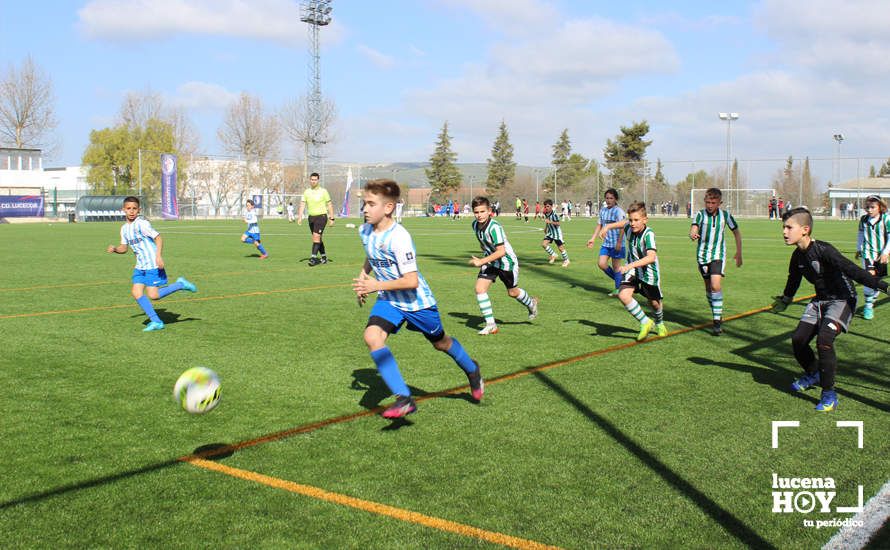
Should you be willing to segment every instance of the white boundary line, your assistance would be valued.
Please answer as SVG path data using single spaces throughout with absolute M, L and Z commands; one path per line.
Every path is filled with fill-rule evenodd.
M 851 518 L 851 522 L 862 522 L 862 527 L 844 526 L 823 546 L 821 550 L 839 550 L 860 549 L 865 547 L 873 536 L 879 531 L 890 516 L 890 481 L 887 481 L 875 496 L 866 503 L 862 511 Z

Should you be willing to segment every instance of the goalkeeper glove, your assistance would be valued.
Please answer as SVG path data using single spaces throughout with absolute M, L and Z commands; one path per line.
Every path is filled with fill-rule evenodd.
M 790 298 L 783 296 L 775 296 L 774 301 L 771 307 L 771 312 L 776 313 L 782 312 L 786 309 L 788 304 L 792 301 Z

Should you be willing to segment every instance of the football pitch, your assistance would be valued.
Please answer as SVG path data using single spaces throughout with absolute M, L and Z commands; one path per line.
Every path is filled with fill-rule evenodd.
M 404 329 L 388 342 L 418 402 L 418 412 L 395 424 L 378 416 L 390 398 L 361 337 L 371 307 L 359 308 L 350 287 L 365 258 L 356 230 L 340 221 L 324 233 L 330 264 L 308 268 L 309 229 L 275 219 L 261 221 L 267 261 L 238 239 L 245 226 L 237 221 L 152 222 L 164 237 L 164 257 L 171 280 L 183 275 L 198 285 L 198 294 L 180 292 L 154 303 L 167 328 L 154 333 L 141 333 L 146 318 L 129 294 L 133 257 L 108 254 L 104 248 L 119 241 L 119 223 L 0 225 L 0 332 L 5 343 L 0 365 L 0 461 L 0 538 L 7 547 L 475 548 L 488 546 L 590 548 L 820 548 L 855 514 L 837 510 L 870 500 L 890 478 L 890 367 L 887 360 L 889 305 L 882 294 L 871 322 L 856 315 L 848 333 L 837 338 L 839 410 L 816 414 L 819 389 L 793 394 L 788 385 L 800 374 L 789 343 L 805 302 L 794 303 L 781 315 L 763 311 L 783 289 L 791 250 L 783 244 L 779 222 L 741 219 L 745 266 L 726 268 L 724 335 L 710 335 L 710 315 L 685 218 L 650 218 L 657 239 L 668 336 L 635 343 L 638 325 L 616 298 L 607 297 L 611 282 L 596 267 L 596 251 L 585 247 L 596 221 L 579 218 L 563 224 L 571 266 L 549 265 L 541 247 L 542 225 L 500 218 L 520 262 L 520 285 L 540 300 L 540 315 L 534 322 L 498 281 L 490 290 L 500 334 L 477 336 L 483 323 L 473 289 L 477 271 L 466 262 L 480 251 L 468 219 L 405 219 L 417 248 L 419 266 L 436 296 L 445 328 L 479 363 L 486 381 L 486 395 L 479 405 L 470 400 L 463 371 L 418 334 Z M 180 373 L 193 365 L 215 369 L 222 381 L 222 401 L 206 415 L 188 415 L 172 400 L 172 387 Z M 856 237 L 856 222 L 815 221 L 814 237 L 831 242 L 852 259 Z M 832 481 L 835 489 L 774 489 L 775 479 Z M 776 491 L 793 491 L 788 511 L 774 512 Z M 779 429 L 778 448 L 772 446 L 774 421 L 799 421 L 799 426 Z M 874 548 L 890 545 L 887 525 L 869 543 Z M 858 448 L 856 427 L 838 427 L 838 421 L 862 422 L 863 446 Z M 812 497 L 816 490 L 836 493 L 828 505 Z M 813 293 L 805 280 L 797 297 Z

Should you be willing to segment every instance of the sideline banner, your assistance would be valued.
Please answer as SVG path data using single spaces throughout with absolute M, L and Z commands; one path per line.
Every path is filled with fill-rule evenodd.
M 339 213 L 337 217 L 348 217 L 350 212 L 349 203 L 349 195 L 350 189 L 353 183 L 353 176 L 351 167 L 350 167 L 347 174 L 347 178 L 344 196 L 344 200 Z
M 160 158 L 161 160 L 161 180 L 162 218 L 175 220 L 179 218 L 179 211 L 177 199 L 177 156 L 170 154 L 162 154 Z
M 44 199 L 42 195 L 4 195 L 0 197 L 0 217 L 42 217 L 45 215 L 44 206 Z

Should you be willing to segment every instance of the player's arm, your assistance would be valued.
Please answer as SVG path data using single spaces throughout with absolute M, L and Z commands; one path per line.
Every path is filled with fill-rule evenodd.
M 160 234 L 158 234 L 154 237 L 154 241 L 157 247 L 156 260 L 159 269 L 164 269 L 165 265 L 162 256 L 163 240 Z
M 880 252 L 878 260 L 880 263 L 887 264 L 890 259 L 890 220 L 889 218 L 885 227 L 885 240 L 886 244 Z
M 654 249 L 648 249 L 645 257 L 630 263 L 628 263 L 619 267 L 619 272 L 623 274 L 635 269 L 647 266 L 657 261 L 657 251 Z
M 301 200 L 298 209 L 297 221 L 298 225 L 301 225 L 302 223 L 304 213 L 306 204 L 304 199 L 301 196 Z
M 782 295 L 774 297 L 774 301 L 770 311 L 777 313 L 785 310 L 788 304 L 790 304 L 800 285 L 803 275 L 795 259 L 795 254 L 793 254 L 789 263 L 789 273 L 785 288 Z
M 506 252 L 504 244 L 497 244 L 495 251 L 491 254 L 482 258 L 478 258 L 474 256 L 471 257 L 470 264 L 476 267 L 481 267 L 486 264 L 493 262 L 505 256 Z
M 625 227 L 629 222 L 625 219 L 611 223 L 607 224 L 601 227 L 599 237 L 604 239 L 609 230 L 616 229 L 621 229 Z
M 334 212 L 333 208 L 332 201 L 329 200 L 327 203 L 328 217 L 329 223 L 334 226 L 335 221 Z
M 106 250 L 108 253 L 125 254 L 128 250 L 128 244 L 120 244 L 118 245 L 109 245 Z
M 862 257 L 864 242 L 864 227 L 861 219 L 860 221 L 857 234 L 857 247 L 855 255 L 855 258 L 858 259 Z
M 736 245 L 736 252 L 734 258 L 736 262 L 736 267 L 741 267 L 743 262 L 742 257 L 742 239 L 740 231 L 737 226 L 732 230 Z
M 859 283 L 870 288 L 876 288 L 888 293 L 888 284 L 881 279 L 871 274 L 848 259 L 833 247 L 826 247 L 825 254 L 830 263 L 849 277 Z
M 599 235 L 600 229 L 601 231 L 602 226 L 601 222 L 598 222 L 591 237 L 587 242 L 587 248 L 593 248 L 595 241 Z
M 418 288 L 419 280 L 417 271 L 405 272 L 398 279 L 386 281 L 382 281 L 368 277 L 360 277 L 353 280 L 353 289 L 359 297 L 373 292 L 384 291 L 412 290 Z
M 700 237 L 699 228 L 700 230 L 698 223 L 693 223 L 691 226 L 690 230 L 689 237 L 691 240 L 698 240 Z

